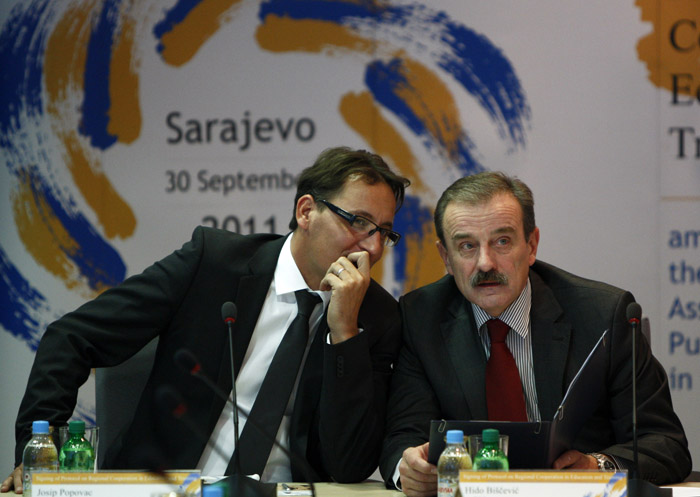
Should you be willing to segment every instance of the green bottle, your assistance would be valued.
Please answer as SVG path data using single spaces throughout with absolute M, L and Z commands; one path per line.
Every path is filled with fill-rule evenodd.
M 65 442 L 60 451 L 59 460 L 60 471 L 65 472 L 93 472 L 94 468 L 95 454 L 94 449 L 88 440 L 85 439 L 85 422 L 80 420 L 69 421 L 69 432 L 70 438 Z
M 499 446 L 499 431 L 496 429 L 483 429 L 482 436 L 483 446 L 475 456 L 473 466 L 474 470 L 500 470 L 509 471 L 509 466 L 508 459 L 503 451 Z

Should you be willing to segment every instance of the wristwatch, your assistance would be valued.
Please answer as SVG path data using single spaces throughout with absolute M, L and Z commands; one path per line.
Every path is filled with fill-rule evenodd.
M 615 471 L 617 468 L 615 462 L 608 456 L 604 454 L 598 453 L 590 453 L 589 455 L 593 456 L 597 460 L 598 468 L 599 470 L 608 471 Z

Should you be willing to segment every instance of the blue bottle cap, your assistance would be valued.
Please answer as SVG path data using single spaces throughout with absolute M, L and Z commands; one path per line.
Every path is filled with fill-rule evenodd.
M 448 430 L 447 433 L 446 438 L 446 442 L 449 443 L 464 443 L 464 435 L 462 430 Z
M 48 434 L 49 432 L 49 425 L 48 421 L 40 420 L 38 421 L 34 421 L 32 425 L 32 430 L 33 434 Z
M 224 490 L 221 486 L 215 485 L 211 485 L 203 485 L 202 490 L 202 497 L 224 497 Z

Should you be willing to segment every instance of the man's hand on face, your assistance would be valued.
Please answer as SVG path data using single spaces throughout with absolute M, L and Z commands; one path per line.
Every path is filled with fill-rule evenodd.
M 358 332 L 357 322 L 360 308 L 366 292 L 371 280 L 370 275 L 370 259 L 367 251 L 349 253 L 347 257 L 341 256 L 331 264 L 320 285 L 322 291 L 331 291 L 331 298 L 328 308 L 328 325 L 330 330 L 331 340 L 333 344 L 339 343 L 355 336 Z
M 420 446 L 408 448 L 403 452 L 403 456 L 399 466 L 401 488 L 405 495 L 409 497 L 427 497 L 436 495 L 437 491 L 437 467 L 427 461 L 428 451 L 428 442 Z
M 2 483 L 0 486 L 0 492 L 9 492 L 14 489 L 16 494 L 23 494 L 23 464 L 20 464 Z

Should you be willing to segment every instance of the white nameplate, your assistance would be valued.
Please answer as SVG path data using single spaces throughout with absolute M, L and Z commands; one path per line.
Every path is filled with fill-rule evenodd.
M 169 471 L 161 474 L 146 472 L 113 472 L 83 473 L 47 473 L 41 472 L 32 474 L 32 497 L 122 497 L 126 495 L 130 497 L 153 497 L 157 496 L 182 497 L 201 497 L 201 477 L 199 471 Z
M 626 495 L 627 485 L 627 472 L 577 471 L 478 471 L 462 470 L 460 474 L 460 490 L 462 497 L 483 496 L 553 497 L 560 497 L 564 494 L 568 497 L 588 497 L 592 496 L 607 497 L 616 497 Z

